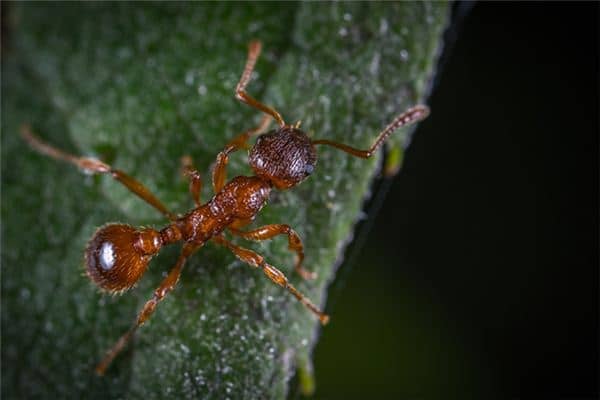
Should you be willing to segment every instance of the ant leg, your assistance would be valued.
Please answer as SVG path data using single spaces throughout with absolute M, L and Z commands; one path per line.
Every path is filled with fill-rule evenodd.
M 192 197 L 197 207 L 201 206 L 200 195 L 202 186 L 202 182 L 200 173 L 194 168 L 192 160 L 190 156 L 184 156 L 181 158 L 182 170 L 182 174 L 189 179 L 189 190 Z
M 226 169 L 229 154 L 243 148 L 248 148 L 247 142 L 250 137 L 264 133 L 268 128 L 272 118 L 268 115 L 265 115 L 261 120 L 258 126 L 249 130 L 248 130 L 237 136 L 227 143 L 224 150 L 217 155 L 217 160 L 213 172 L 212 179 L 214 192 L 217 193 L 223 188 L 226 180 Z
M 102 361 L 97 365 L 95 370 L 98 375 L 103 375 L 108 367 L 117 355 L 121 352 L 131 339 L 139 327 L 144 324 L 147 319 L 153 314 L 158 304 L 174 287 L 178 281 L 184 264 L 187 259 L 199 246 L 186 244 L 183 249 L 175 265 L 154 292 L 153 297 L 145 303 L 144 307 L 139 313 L 137 318 L 132 327 L 123 335 L 119 339 L 106 354 Z
M 229 224 L 228 229 L 240 229 L 246 226 L 252 222 L 254 220 L 251 218 L 247 218 L 249 219 L 234 219 L 230 225 Z
M 32 133 L 30 126 L 26 124 L 21 126 L 21 134 L 25 141 L 35 150 L 52 158 L 70 163 L 87 172 L 105 174 L 109 174 L 133 193 L 165 215 L 169 220 L 174 220 L 178 217 L 169 211 L 143 184 L 121 171 L 113 168 L 109 165 L 97 159 L 82 157 L 78 157 L 58 149 L 48 144 Z
M 304 259 L 304 253 L 303 244 L 299 236 L 290 226 L 282 224 L 273 224 L 271 225 L 267 225 L 248 232 L 241 231 L 235 228 L 229 227 L 229 229 L 232 233 L 245 239 L 257 241 L 267 240 L 281 234 L 286 234 L 288 237 L 288 248 L 296 253 L 296 260 L 295 269 L 298 274 L 307 280 L 316 279 L 316 273 L 308 271 L 301 266 Z
M 279 113 L 274 109 L 260 102 L 249 95 L 245 90 L 245 89 L 249 82 L 257 60 L 261 52 L 262 46 L 261 42 L 257 40 L 254 40 L 249 43 L 247 59 L 241 78 L 236 87 L 235 96 L 237 99 L 273 117 L 281 127 L 285 126 L 285 122 Z
M 273 266 L 265 262 L 263 257 L 253 251 L 244 248 L 236 245 L 228 241 L 222 236 L 217 236 L 212 238 L 218 243 L 226 247 L 233 252 L 236 257 L 242 261 L 256 268 L 260 267 L 268 278 L 272 280 L 273 282 L 286 289 L 293 295 L 306 307 L 318 317 L 322 325 L 328 324 L 329 316 L 321 311 L 305 296 L 294 287 L 289 282 L 283 273 Z
M 425 118 L 429 115 L 429 108 L 424 105 L 418 105 L 409 109 L 395 118 L 378 136 L 371 148 L 367 150 L 360 150 L 341 143 L 335 142 L 328 140 L 313 140 L 312 144 L 322 144 L 331 146 L 357 157 L 364 158 L 368 158 L 372 156 L 377 148 L 388 138 L 391 133 L 402 127 L 419 121 Z

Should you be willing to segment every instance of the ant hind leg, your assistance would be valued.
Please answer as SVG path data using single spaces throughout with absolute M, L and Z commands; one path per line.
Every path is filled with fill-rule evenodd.
M 144 324 L 147 319 L 153 314 L 159 302 L 163 300 L 166 295 L 174 288 L 178 281 L 184 264 L 187 259 L 198 247 L 194 245 L 185 245 L 175 265 L 161 283 L 155 290 L 152 298 L 146 302 L 144 306 L 138 315 L 132 327 L 111 347 L 102 360 L 96 367 L 95 370 L 98 375 L 102 376 L 115 357 L 121 352 L 132 338 L 139 327 Z
M 70 163 L 81 169 L 92 173 L 109 174 L 133 193 L 165 215 L 170 220 L 174 220 L 177 218 L 175 214 L 171 213 L 162 202 L 155 197 L 144 185 L 135 179 L 121 171 L 113 168 L 109 165 L 99 160 L 85 157 L 79 157 L 65 152 L 43 141 L 32 132 L 29 125 L 25 124 L 21 126 L 21 134 L 25 141 L 35 150 L 52 158 Z

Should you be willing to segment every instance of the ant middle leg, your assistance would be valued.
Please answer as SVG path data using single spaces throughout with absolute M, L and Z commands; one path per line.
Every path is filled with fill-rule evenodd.
M 329 321 L 329 316 L 321 311 L 304 295 L 291 285 L 285 275 L 278 269 L 264 261 L 264 257 L 253 251 L 236 245 L 228 241 L 222 235 L 212 238 L 218 243 L 226 247 L 233 252 L 236 257 L 242 261 L 256 268 L 260 267 L 268 278 L 278 285 L 288 290 L 293 296 L 318 317 L 322 325 L 326 325 Z
M 324 139 L 322 140 L 313 140 L 312 144 L 322 144 L 334 147 L 354 156 L 362 158 L 368 158 L 372 156 L 377 149 L 393 132 L 402 127 L 419 121 L 425 118 L 429 115 L 429 108 L 424 105 L 418 105 L 411 108 L 399 115 L 385 128 L 380 133 L 371 147 L 367 150 L 362 150 L 354 148 L 345 144 L 340 143 Z
M 70 163 L 83 170 L 92 173 L 109 174 L 133 193 L 158 210 L 170 220 L 174 220 L 178 217 L 169 211 L 163 203 L 159 200 L 141 183 L 132 177 L 119 170 L 113 168 L 109 165 L 99 160 L 85 157 L 79 157 L 65 152 L 45 142 L 33 133 L 29 125 L 25 124 L 21 126 L 21 134 L 25 141 L 34 149 L 39 152 L 52 158 Z
M 249 82 L 257 60 L 261 52 L 262 44 L 259 40 L 254 40 L 249 43 L 247 59 L 241 78 L 236 87 L 235 96 L 237 99 L 273 117 L 281 127 L 285 127 L 285 122 L 279 113 L 275 109 L 260 102 L 249 95 L 245 90 L 245 89 Z
M 163 300 L 166 295 L 174 288 L 178 281 L 183 267 L 187 259 L 199 246 L 186 244 L 183 249 L 175 265 L 161 283 L 155 290 L 151 299 L 147 301 L 142 309 L 139 313 L 132 327 L 124 334 L 118 340 L 107 352 L 105 356 L 100 363 L 96 366 L 95 370 L 98 375 L 103 375 L 108 367 L 117 355 L 122 351 L 132 338 L 139 327 L 144 324 L 147 319 L 153 314 L 159 302 Z
M 262 134 L 267 130 L 271 120 L 271 115 L 264 115 L 259 124 L 259 125 L 240 134 L 228 142 L 223 151 L 218 154 L 212 177 L 213 189 L 215 193 L 218 193 L 224 186 L 226 179 L 226 169 L 229 158 L 229 154 L 243 148 L 249 148 L 247 141 L 253 136 Z
M 196 170 L 193 164 L 192 158 L 187 155 L 181 158 L 182 169 L 181 170 L 182 174 L 189 179 L 189 190 L 192 197 L 197 207 L 201 206 L 200 196 L 202 185 L 202 181 L 200 173 Z
M 288 248 L 296 253 L 295 271 L 303 278 L 307 280 L 315 279 L 317 275 L 313 272 L 307 270 L 302 267 L 302 263 L 304 259 L 304 249 L 302 241 L 298 234 L 288 225 L 282 224 L 273 224 L 269 225 L 263 226 L 254 230 L 245 232 L 231 227 L 228 228 L 231 233 L 248 240 L 261 241 L 270 239 L 278 235 L 285 234 L 288 238 Z

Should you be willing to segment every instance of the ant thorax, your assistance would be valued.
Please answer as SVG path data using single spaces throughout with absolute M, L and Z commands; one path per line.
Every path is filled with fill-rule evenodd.
M 302 130 L 289 126 L 285 126 L 278 130 L 259 136 L 249 155 L 249 162 L 256 175 L 269 182 L 278 189 L 286 189 L 297 185 L 311 174 L 314 169 L 317 159 L 316 149 L 309 138 Z

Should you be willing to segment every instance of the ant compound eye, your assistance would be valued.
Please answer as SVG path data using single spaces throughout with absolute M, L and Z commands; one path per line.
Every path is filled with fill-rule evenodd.
M 305 167 L 305 174 L 308 175 L 312 174 L 312 173 L 314 170 L 314 165 L 312 164 L 306 164 Z
M 111 224 L 103 227 L 98 230 L 88 244 L 85 254 L 87 273 L 91 280 L 103 289 L 113 292 L 123 291 L 132 287 L 144 273 L 153 254 L 157 252 L 161 245 L 160 238 L 157 231 L 151 230 L 139 231 L 130 226 L 121 224 Z

